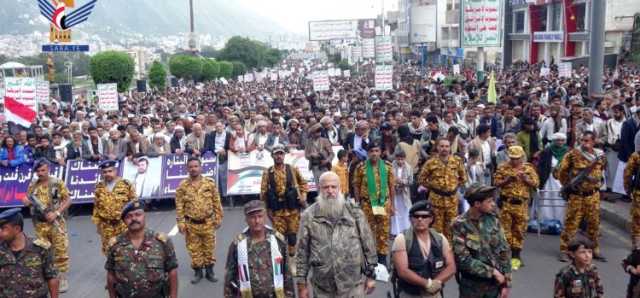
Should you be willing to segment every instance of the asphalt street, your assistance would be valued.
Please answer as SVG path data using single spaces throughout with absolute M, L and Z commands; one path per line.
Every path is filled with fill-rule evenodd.
M 243 214 L 241 208 L 225 208 L 225 214 L 222 226 L 217 233 L 216 257 L 218 263 L 215 267 L 215 272 L 220 281 L 214 284 L 203 279 L 199 284 L 193 285 L 189 282 L 192 272 L 183 236 L 178 233 L 175 224 L 175 211 L 169 207 L 159 210 L 147 212 L 147 227 L 156 231 L 167 233 L 173 241 L 179 262 L 180 297 L 222 297 L 223 287 L 224 265 L 228 248 L 234 236 L 245 227 Z M 90 218 L 90 206 L 72 211 L 74 215 L 68 221 L 70 237 L 70 248 L 71 268 L 68 275 L 71 289 L 61 297 L 107 297 L 104 287 L 106 276 L 104 269 L 105 258 L 100 251 L 100 241 L 96 233 L 96 229 Z M 514 274 L 513 281 L 512 298 L 529 298 L 552 297 L 553 283 L 555 274 L 564 264 L 557 261 L 559 237 L 543 235 L 539 237 L 535 234 L 528 234 L 523 255 L 525 266 Z M 621 269 L 620 262 L 627 254 L 631 246 L 626 233 L 603 222 L 601 229 L 602 238 L 601 243 L 605 255 L 610 259 L 605 263 L 596 262 L 603 282 L 606 297 L 624 297 L 628 278 Z M 376 292 L 369 297 L 386 298 L 391 286 L 378 282 Z M 453 279 L 446 284 L 444 297 L 457 297 L 457 285 Z M 29 219 L 25 227 L 28 234 L 33 236 L 33 227 Z

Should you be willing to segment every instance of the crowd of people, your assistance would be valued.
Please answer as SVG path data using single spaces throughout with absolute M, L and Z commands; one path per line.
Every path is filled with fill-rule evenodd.
M 375 263 L 394 268 L 401 297 L 440 297 L 442 286 L 454 273 L 459 274 L 460 297 L 475 297 L 480 286 L 489 297 L 508 296 L 512 272 L 525 265 L 521 254 L 530 218 L 536 219 L 537 227 L 561 234 L 559 260 L 572 263 L 556 282 L 555 297 L 570 297 L 571 286 L 563 283 L 572 274 L 582 274 L 596 281 L 583 284 L 583 288 L 596 284 L 589 297 L 600 297 L 603 290 L 597 276 L 593 277 L 590 257 L 578 257 L 592 252 L 596 260 L 607 261 L 598 244 L 601 191 L 622 194 L 621 199 L 633 201 L 631 237 L 634 247 L 640 246 L 640 149 L 640 69 L 627 63 L 605 71 L 603 96 L 587 96 L 588 69 L 577 66 L 570 77 L 560 77 L 556 65 L 518 63 L 495 73 L 496 100 L 489 95 L 490 79 L 479 80 L 468 68 L 455 75 L 444 68 L 421 69 L 411 65 L 396 65 L 394 90 L 376 91 L 371 65 L 361 67 L 361 74 L 351 77 L 332 77 L 330 91 L 314 92 L 308 73 L 328 65 L 319 61 L 285 60 L 280 67 L 296 70 L 286 78 L 248 82 L 220 81 L 203 84 L 188 83 L 161 91 L 121 95 L 118 111 L 105 112 L 83 96 L 70 103 L 53 100 L 40 108 L 36 122 L 29 129 L 3 122 L 1 136 L 0 165 L 7 167 L 36 163 L 36 172 L 46 164 L 64 165 L 68 160 L 81 159 L 101 162 L 103 177 L 117 159 L 138 162 L 140 158 L 184 153 L 195 159 L 189 166 L 190 180 L 182 183 L 176 198 L 179 228 L 187 240 L 197 283 L 205 275 L 211 281 L 216 280 L 211 271 L 216 259 L 200 251 L 211 251 L 209 232 L 222 224 L 221 199 L 196 200 L 202 193 L 225 195 L 225 176 L 213 181 L 200 177 L 198 158 L 208 152 L 217 156 L 220 169 L 225 169 L 228 153 L 264 152 L 272 156 L 275 164 L 264 172 L 259 198 L 265 206 L 254 203 L 246 214 L 250 230 L 243 233 L 245 240 L 265 219 L 252 213 L 264 210 L 274 227 L 258 238 L 269 241 L 264 251 L 275 253 L 284 242 L 280 255 L 292 256 L 300 298 L 308 296 L 307 273 L 313 272 L 312 291 L 316 297 L 360 297 L 364 292 L 352 292 L 358 284 L 368 291 L 374 287 Z M 106 216 L 94 215 L 94 222 L 100 226 L 104 254 L 111 255 L 109 240 L 128 230 L 116 207 Z M 298 169 L 284 163 L 285 152 L 304 149 L 317 191 L 311 192 Z M 225 296 L 251 290 L 255 279 L 225 277 Z M 239 241 L 235 244 L 236 268 L 260 254 Z M 123 182 L 117 187 L 127 194 L 118 207 L 135 199 L 135 185 Z M 96 196 L 108 197 L 115 190 L 112 179 L 96 187 Z M 69 205 L 65 202 L 39 221 L 52 223 Z M 320 235 L 336 240 L 336 251 L 315 242 Z M 359 245 L 340 239 L 352 232 Z M 624 269 L 633 275 L 640 271 L 634 263 Z M 274 281 L 278 294 L 291 290 Z M 48 239 L 66 235 L 47 229 Z M 213 214 L 199 214 L 196 210 L 213 210 Z M 543 76 L 540 69 L 549 67 L 549 74 Z M 584 221 L 587 227 L 579 233 L 579 224 Z M 365 263 L 352 269 L 345 264 Z M 39 196 L 47 197 L 47 191 L 39 189 Z M 339 198 L 346 200 L 338 204 L 330 203 Z M 332 147 L 343 147 L 335 155 Z M 56 263 L 67 263 L 57 255 Z M 266 253 L 272 264 L 277 259 Z M 67 272 L 64 264 L 57 271 Z M 238 256 L 242 248 L 243 262 Z

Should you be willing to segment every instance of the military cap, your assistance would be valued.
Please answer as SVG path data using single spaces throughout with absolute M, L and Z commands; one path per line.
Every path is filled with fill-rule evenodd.
M 105 160 L 100 163 L 99 166 L 100 169 L 104 169 L 112 167 L 116 167 L 117 162 L 113 160 Z
M 0 226 L 5 224 L 8 223 L 12 223 L 18 221 L 18 219 L 22 219 L 21 209 L 19 208 L 13 208 L 5 210 L 1 213 L 0 214 Z
M 412 215 L 416 212 L 421 211 L 426 211 L 430 213 L 431 214 L 433 214 L 432 205 L 429 201 L 423 200 L 424 201 L 419 201 L 413 204 L 410 209 L 409 212 L 410 215 Z
M 279 144 L 277 145 L 275 145 L 272 149 L 272 154 L 280 153 L 286 153 L 286 149 L 283 145 Z
M 496 188 L 497 187 L 482 184 L 480 183 L 474 183 L 467 189 L 464 195 L 465 198 L 468 202 L 470 204 L 477 201 L 482 201 L 490 197 L 494 196 Z
M 524 149 L 520 146 L 512 146 L 507 149 L 507 154 L 509 158 L 513 159 L 517 159 L 522 158 L 525 154 Z
M 244 211 L 245 215 L 249 215 L 251 213 L 258 211 L 262 211 L 266 210 L 266 207 L 263 201 L 259 200 L 251 200 L 244 205 Z
M 121 218 L 124 219 L 129 212 L 137 210 L 141 209 L 144 210 L 144 204 L 143 202 L 138 200 L 134 200 L 126 204 L 122 210 L 121 214 Z

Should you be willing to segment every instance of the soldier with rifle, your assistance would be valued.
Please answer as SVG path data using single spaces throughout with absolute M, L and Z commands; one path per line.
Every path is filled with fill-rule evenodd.
M 632 199 L 631 210 L 630 209 L 631 217 L 631 237 L 634 247 L 640 245 L 637 240 L 640 239 L 640 152 L 635 151 L 630 157 L 625 167 L 623 178 L 625 192 L 630 195 Z
M 587 226 L 586 233 L 589 239 L 594 243 L 593 258 L 602 261 L 606 261 L 599 249 L 598 241 L 600 221 L 600 195 L 599 190 L 602 184 L 603 177 L 606 160 L 603 151 L 594 147 L 595 139 L 595 133 L 588 131 L 581 136 L 579 147 L 568 152 L 562 160 L 554 175 L 563 185 L 561 192 L 567 201 L 565 217 L 565 228 L 562 232 L 560 239 L 560 247 L 561 253 L 558 259 L 563 262 L 568 262 L 567 247 L 569 241 L 573 239 L 582 220 L 586 222 Z

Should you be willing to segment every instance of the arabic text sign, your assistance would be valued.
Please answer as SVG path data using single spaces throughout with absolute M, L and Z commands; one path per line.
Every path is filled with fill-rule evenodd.
M 97 84 L 97 92 L 99 108 L 105 111 L 118 111 L 119 107 L 118 106 L 118 100 L 117 83 L 112 83 L 108 84 Z
M 28 187 L 33 178 L 32 162 L 15 167 L 6 167 L 0 166 L 0 208 L 8 207 L 23 206 L 21 199 L 25 198 Z M 56 165 L 50 165 L 50 175 L 62 179 L 64 171 L 63 167 Z
M 7 77 L 5 80 L 5 96 L 13 98 L 19 102 L 25 105 L 37 113 L 37 105 L 38 105 L 36 93 L 37 89 L 36 80 L 35 78 L 29 78 Z
M 537 43 L 546 42 L 555 42 L 560 43 L 564 41 L 564 32 L 562 31 L 551 31 L 547 32 L 543 31 L 538 31 L 540 32 L 534 32 L 533 37 L 533 41 Z
M 312 77 L 313 79 L 313 85 L 314 91 L 328 91 L 330 86 L 328 71 L 324 70 L 325 71 L 315 71 Z
M 385 63 L 393 61 L 392 48 L 391 36 L 378 36 L 375 40 L 375 47 L 376 63 Z
M 365 58 L 374 58 L 375 56 L 375 39 L 373 38 L 367 38 L 362 40 L 362 57 Z
M 502 7 L 502 0 L 462 0 L 462 20 L 461 24 L 462 28 L 462 43 L 463 47 L 477 47 L 481 46 L 494 47 L 498 47 L 501 45 Z
M 187 165 L 188 155 L 168 155 L 163 159 L 162 184 L 161 193 L 166 196 L 174 197 L 176 190 L 181 182 L 183 180 L 189 176 Z M 201 157 L 202 167 L 202 176 L 209 177 L 217 181 L 217 170 L 218 170 L 216 157 L 211 152 L 207 152 Z
M 41 104 L 49 104 L 50 94 L 50 85 L 48 81 L 42 80 L 38 80 L 37 83 L 36 90 L 36 94 L 37 102 Z
M 351 39 L 357 38 L 358 32 L 358 20 L 337 20 L 333 21 L 313 21 L 309 22 L 309 41 L 324 41 L 328 40 Z
M 375 69 L 375 89 L 384 91 L 385 90 L 389 90 L 393 88 L 393 65 L 377 65 Z
M 570 78 L 572 74 L 572 63 L 570 62 L 560 62 L 559 64 L 558 62 L 558 67 L 559 77 L 563 77 Z

